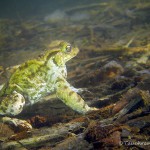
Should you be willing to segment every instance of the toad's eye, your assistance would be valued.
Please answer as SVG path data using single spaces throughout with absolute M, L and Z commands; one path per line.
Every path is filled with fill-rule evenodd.
M 72 50 L 71 45 L 67 45 L 66 48 L 66 52 L 71 52 L 71 48 Z

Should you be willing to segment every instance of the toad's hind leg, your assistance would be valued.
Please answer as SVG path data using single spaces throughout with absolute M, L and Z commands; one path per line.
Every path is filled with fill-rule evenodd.
M 61 80 L 57 82 L 57 86 L 56 93 L 57 97 L 61 99 L 65 104 L 74 110 L 80 113 L 84 114 L 88 112 L 94 110 L 98 110 L 95 108 L 89 107 L 81 97 L 80 95 L 79 95 L 75 92 L 74 92 L 69 84 L 69 82 L 68 84 L 65 80 Z
M 13 93 L 5 96 L 2 96 L 1 99 L 2 99 L 0 103 L 0 115 L 10 116 L 14 116 L 18 114 L 23 110 L 23 106 L 25 105 L 25 100 L 23 96 L 19 93 L 15 91 L 13 92 L 11 92 Z
M 25 100 L 23 96 L 19 93 L 18 94 L 15 90 L 11 95 L 3 96 L 1 97 L 2 99 L 0 103 L 0 115 L 4 116 L 8 116 L 6 117 L 1 117 L 0 121 L 4 123 L 6 123 L 14 127 L 21 126 L 24 128 L 32 128 L 31 125 L 24 120 L 22 120 L 14 118 L 10 118 L 10 116 L 14 116 L 19 114 L 23 109 L 23 107 L 25 104 Z

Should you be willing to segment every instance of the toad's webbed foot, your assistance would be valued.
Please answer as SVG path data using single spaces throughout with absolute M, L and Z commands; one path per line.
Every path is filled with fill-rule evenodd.
M 70 86 L 71 90 L 75 92 L 80 94 L 84 92 L 87 92 L 92 93 L 86 88 L 76 88 L 72 86 L 71 87 Z

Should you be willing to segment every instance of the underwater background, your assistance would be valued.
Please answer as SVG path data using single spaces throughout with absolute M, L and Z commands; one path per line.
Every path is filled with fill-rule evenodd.
M 69 42 L 75 42 L 79 45 L 93 46 L 103 47 L 107 46 L 110 47 L 114 46 L 135 45 L 145 45 L 149 40 L 149 6 L 149 1 L 147 0 L 139 1 L 141 0 L 134 0 L 130 1 L 116 0 L 111 1 L 109 0 L 97 0 L 93 2 L 89 0 L 76 1 L 70 0 L 55 1 L 53 0 L 50 1 L 46 0 L 45 1 L 39 0 L 33 1 L 35 0 L 27 1 L 8 0 L 0 2 L 0 34 L 0 62 L 2 66 L 8 66 L 13 64 L 20 63 L 20 61 L 15 59 L 11 52 L 13 51 L 13 54 L 20 56 L 20 59 L 25 60 L 24 51 L 31 51 L 29 58 L 34 52 L 33 56 L 39 51 L 46 49 L 48 44 L 52 40 L 58 39 L 69 40 Z M 8 59 L 11 57 L 12 59 Z
M 42 104 L 37 104 L 24 110 L 23 113 L 17 116 L 26 120 L 31 123 L 34 128 L 31 136 L 26 133 L 20 134 L 11 139 L 9 137 L 15 133 L 5 125 L 0 123 L 0 139 L 0 146 L 7 149 L 11 146 L 15 149 L 16 147 L 33 150 L 36 149 L 42 150 L 46 149 L 59 150 L 77 149 L 82 150 L 121 149 L 143 149 L 147 150 L 150 149 L 150 86 L 150 0 L 56 0 L 0 0 L 0 85 L 7 82 L 13 71 L 13 66 L 18 65 L 28 60 L 37 58 L 47 50 L 51 50 L 50 43 L 55 40 L 64 40 L 74 45 L 77 45 L 80 51 L 77 56 L 67 63 L 68 76 L 67 81 L 77 88 L 85 88 L 88 90 L 80 94 L 89 106 L 99 108 L 99 111 L 84 116 L 75 112 L 63 104 L 60 100 L 56 99 L 53 101 L 46 101 Z M 39 137 L 39 141 L 34 142 L 35 137 Z M 22 146 L 18 144 L 18 140 L 22 142 Z M 27 143 L 29 137 L 31 142 Z M 53 132 L 58 134 L 54 136 Z M 51 99 L 47 96 L 46 99 Z M 12 144 L 9 140 L 13 141 Z
M 3 18 L 13 18 L 17 19 L 26 18 L 26 19 L 32 17 L 40 17 L 44 16 L 48 13 L 50 13 L 55 10 L 62 10 L 66 8 L 72 7 L 83 4 L 91 3 L 91 1 L 90 0 L 86 0 L 78 1 L 80 0 L 75 1 L 71 0 L 64 0 L 60 1 L 52 0 L 51 1 L 47 0 L 41 1 L 43 0 L 33 0 L 29 1 L 23 0 L 22 1 L 14 0 L 8 1 L 10 0 L 0 1 L 1 6 L 0 4 L 1 9 L 0 12 L 0 16 Z M 94 1 L 97 2 L 99 1 Z

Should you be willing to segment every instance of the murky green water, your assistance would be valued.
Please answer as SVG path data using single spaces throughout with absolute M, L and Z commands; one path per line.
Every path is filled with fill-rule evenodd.
M 117 149 L 120 145 L 121 140 L 125 140 L 134 137 L 134 141 L 145 140 L 149 140 L 149 122 L 150 74 L 150 0 L 59 0 L 0 0 L 0 86 L 7 82 L 5 90 L 1 91 L 0 104 L 4 98 L 1 98 L 12 95 L 6 93 L 8 86 L 13 87 L 15 91 L 18 87 L 27 101 L 29 97 L 23 94 L 30 89 L 32 82 L 34 86 L 32 90 L 38 93 L 44 86 L 43 80 L 47 79 L 52 80 L 56 72 L 54 68 L 52 73 L 48 74 L 50 71 L 47 66 L 44 66 L 49 60 L 39 61 L 43 56 L 46 50 L 52 51 L 55 46 L 50 46 L 50 43 L 55 40 L 63 40 L 77 46 L 80 50 L 77 56 L 67 63 L 68 75 L 67 81 L 77 88 L 82 87 L 88 89 L 80 94 L 88 105 L 100 109 L 100 111 L 88 116 L 88 124 L 92 120 L 99 121 L 106 118 L 101 127 L 101 123 L 92 128 L 93 132 L 89 132 L 94 139 L 90 141 L 98 144 L 105 141 L 104 147 L 109 148 L 111 139 L 107 139 L 103 141 L 103 128 L 106 132 L 106 137 L 116 131 L 120 133 L 112 136 L 117 138 L 118 144 L 112 142 L 111 145 Z M 80 116 L 58 99 L 54 99 L 49 96 L 49 89 L 47 89 L 46 97 L 43 96 L 44 102 L 38 103 L 27 108 L 23 108 L 23 112 L 17 117 L 30 120 L 30 122 L 35 128 L 39 128 L 37 132 L 44 134 L 40 127 L 44 127 L 48 129 L 56 123 L 64 123 L 68 122 L 74 118 L 78 119 L 72 122 L 82 122 L 84 118 L 76 118 Z M 30 59 L 34 59 L 33 64 L 33 68 L 27 63 L 18 68 L 22 71 L 22 76 L 18 76 L 27 84 L 23 90 L 18 83 L 12 84 L 9 80 L 13 82 L 11 76 L 15 71 L 17 65 L 21 64 Z M 107 118 L 112 126 L 116 120 L 118 125 L 116 125 L 109 131 L 105 122 Z M 81 131 L 73 132 L 76 134 L 89 130 L 87 127 L 82 127 Z M 134 130 L 130 129 L 127 125 L 138 128 Z M 0 136 L 6 139 L 5 134 L 0 132 Z M 35 67 L 34 62 L 38 62 L 39 67 Z M 74 91 L 70 91 L 69 96 L 74 95 Z M 108 117 L 119 116 L 112 120 Z M 52 57 L 57 53 L 52 53 L 48 58 Z M 127 130 L 127 136 L 121 137 L 122 134 L 126 134 Z M 58 63 L 56 59 L 50 62 Z M 67 70 L 57 70 L 62 73 Z M 66 88 L 61 89 L 65 94 Z M 58 141 L 54 145 L 59 146 Z M 74 144 L 75 150 L 78 144 Z M 128 148 L 125 144 L 124 149 Z M 29 145 L 30 147 L 37 144 Z M 26 77 L 26 69 L 28 75 Z M 39 77 L 43 74 L 43 78 Z M 5 128 L 2 125 L 1 129 Z M 43 147 L 46 147 L 44 142 Z M 20 80 L 14 80 L 17 82 Z
M 83 1 L 77 0 L 78 1 L 70 0 L 60 0 L 62 1 L 56 0 L 32 0 L 28 1 L 24 0 L 21 1 L 17 0 L 5 0 L 0 2 L 0 17 L 3 18 L 14 18 L 18 19 L 22 18 L 26 17 L 24 18 L 36 17 L 40 16 L 45 15 L 48 13 L 50 13 L 55 10 L 58 9 L 58 10 L 62 10 L 66 8 L 77 6 L 83 4 L 88 4 L 92 2 L 89 0 L 81 0 Z M 100 1 L 96 0 L 98 1 L 94 1 L 94 3 L 97 2 L 101 1 L 99 0 Z
M 42 1 L 42 0 L 21 1 L 17 0 L 6 1 L 0 1 L 0 65 L 5 66 L 15 65 L 28 59 L 36 56 L 44 50 L 47 49 L 49 43 L 53 40 L 61 39 L 66 40 L 70 42 L 75 42 L 80 48 L 82 51 L 82 47 L 86 46 L 88 47 L 92 46 L 100 48 L 119 46 L 146 46 L 150 41 L 149 37 L 150 19 L 150 2 L 147 0 L 142 1 L 138 0 L 128 1 L 124 2 L 123 0 L 106 0 L 108 1 L 100 0 L 93 1 L 87 0 L 78 1 L 70 0 L 64 0 L 60 1 L 52 0 L 53 1 L 46 0 Z

